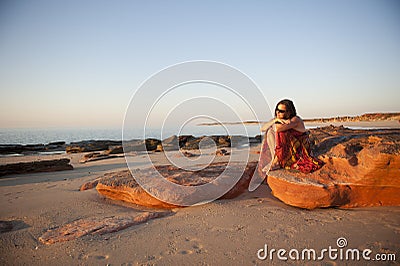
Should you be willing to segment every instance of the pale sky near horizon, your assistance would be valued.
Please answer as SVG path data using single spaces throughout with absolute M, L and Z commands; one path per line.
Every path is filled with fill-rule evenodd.
M 355 115 L 372 112 L 400 112 L 400 1 L 371 0 L 342 1 L 0 1 L 0 128 L 29 127 L 120 127 L 130 99 L 141 84 L 152 75 L 167 67 L 181 62 L 195 60 L 210 60 L 227 64 L 238 69 L 253 79 L 265 96 L 272 109 L 279 99 L 288 98 L 293 100 L 300 116 L 304 118 Z

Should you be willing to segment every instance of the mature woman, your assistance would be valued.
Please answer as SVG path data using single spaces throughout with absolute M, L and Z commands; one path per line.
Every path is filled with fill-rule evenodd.
M 269 165 L 266 167 L 265 159 L 271 159 L 268 153 L 271 149 L 268 145 L 268 133 L 271 134 L 270 130 L 274 131 L 276 145 L 275 148 L 275 156 L 270 170 L 274 170 L 278 168 L 293 169 L 298 170 L 304 173 L 308 173 L 320 169 L 324 163 L 311 155 L 309 138 L 303 120 L 297 115 L 296 110 L 292 101 L 286 99 L 281 101 L 276 105 L 275 112 L 275 118 L 262 127 L 262 131 L 267 131 L 263 144 L 259 165 L 264 173 L 265 173 Z

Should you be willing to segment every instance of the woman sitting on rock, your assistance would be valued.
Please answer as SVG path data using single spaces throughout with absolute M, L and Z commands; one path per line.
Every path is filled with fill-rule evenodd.
M 305 128 L 303 120 L 297 115 L 296 110 L 292 101 L 286 99 L 281 101 L 276 105 L 275 112 L 275 118 L 273 119 L 262 127 L 262 131 L 266 131 L 265 137 L 263 143 L 260 159 L 259 170 L 266 172 L 268 171 L 268 166 L 264 166 L 269 162 L 265 162 L 268 158 L 268 153 L 272 154 L 271 150 L 268 144 L 268 134 L 274 133 L 276 142 L 274 159 L 272 163 L 271 170 L 275 170 L 281 168 L 298 170 L 304 173 L 308 173 L 320 169 L 324 163 L 320 160 L 312 156 L 310 149 L 309 133 Z M 268 132 L 270 130 L 273 132 Z

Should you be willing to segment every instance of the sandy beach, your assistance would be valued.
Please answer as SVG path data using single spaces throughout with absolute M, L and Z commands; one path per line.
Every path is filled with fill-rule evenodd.
M 4 157 L 0 159 L 1 164 L 25 161 L 64 158 L 70 158 L 75 170 L 55 172 L 4 176 L 0 181 L 0 195 L 2 204 L 0 221 L 13 221 L 13 230 L 0 234 L 0 264 L 5 265 L 170 265 L 253 265 L 281 264 L 285 262 L 274 254 L 264 260 L 258 258 L 257 253 L 267 245 L 268 249 L 314 249 L 318 252 L 329 247 L 338 248 L 336 240 L 343 237 L 347 240 L 347 248 L 368 249 L 372 250 L 371 257 L 378 253 L 393 253 L 398 257 L 400 229 L 400 207 L 383 207 L 348 209 L 327 208 L 310 211 L 289 206 L 275 198 L 265 183 L 253 192 L 247 192 L 234 199 L 228 200 L 218 200 L 204 205 L 172 209 L 170 215 L 156 219 L 113 233 L 102 235 L 87 235 L 74 240 L 47 245 L 40 242 L 39 237 L 49 229 L 56 228 L 79 219 L 95 217 L 100 218 L 126 214 L 133 215 L 147 210 L 159 211 L 130 204 L 110 200 L 103 197 L 94 189 L 79 191 L 81 185 L 107 172 L 126 169 L 126 163 L 124 157 L 80 164 L 79 160 L 83 153 L 40 156 Z M 306 262 L 317 265 L 322 262 L 327 265 L 357 264 L 361 265 L 378 263 L 374 261 L 350 261 L 330 258 L 326 255 L 322 261 L 288 260 L 289 263 L 302 264 Z M 165 164 L 165 158 L 162 153 L 150 153 L 155 164 Z M 250 161 L 257 160 L 259 147 L 252 147 Z M 220 161 L 226 160 L 228 156 L 216 158 Z M 390 264 L 395 262 L 385 261 L 382 265 Z M 139 154 L 137 160 L 145 156 Z

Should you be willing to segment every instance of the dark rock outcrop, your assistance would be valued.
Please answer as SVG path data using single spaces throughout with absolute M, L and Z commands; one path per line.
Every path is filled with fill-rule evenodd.
M 72 170 L 73 166 L 70 163 L 70 159 L 66 158 L 62 158 L 64 159 L 48 160 L 28 162 L 15 163 L 11 164 L 0 165 L 0 176 L 8 175 L 13 174 L 20 174 L 40 172 L 48 172 L 68 170 Z
M 61 142 L 53 142 L 46 144 L 30 144 L 26 145 L 12 144 L 1 144 L 0 147 L 0 153 L 1 155 L 22 154 L 26 155 L 33 154 L 41 152 L 60 152 L 65 151 L 66 146 L 64 141 L 59 141 Z
M 147 152 L 148 151 L 153 151 L 157 149 L 158 145 L 162 144 L 161 143 L 161 141 L 157 139 L 151 138 L 149 138 L 145 140 L 145 144 Z
M 81 163 L 83 163 L 95 161 L 109 159 L 121 157 L 123 157 L 123 154 L 111 154 L 106 151 L 107 152 L 95 152 L 84 154 L 80 160 L 78 161 Z
M 108 150 L 107 151 L 108 154 L 120 154 L 124 153 L 123 148 L 122 146 L 118 145 L 116 146 L 109 146 Z
M 101 140 L 88 140 L 86 141 L 72 142 L 68 145 L 66 147 L 66 152 L 69 153 L 92 152 L 97 151 L 109 150 L 109 147 L 116 146 L 122 146 L 122 141 Z
M 187 139 L 184 143 L 184 145 L 182 141 L 181 143 L 181 147 L 182 149 L 191 150 L 199 149 L 200 142 L 201 144 L 202 142 L 202 147 L 207 148 L 212 147 L 210 146 L 214 145 L 218 147 L 230 147 L 231 145 L 230 137 L 228 136 L 220 136 L 214 135 L 216 136 L 202 136 L 197 138 L 193 137 Z
M 219 156 L 225 156 L 230 155 L 230 151 L 229 153 L 226 149 L 220 149 L 216 151 L 216 155 Z

